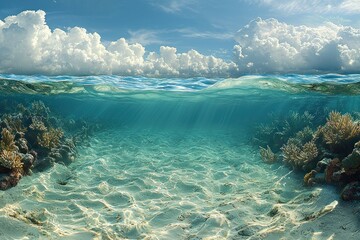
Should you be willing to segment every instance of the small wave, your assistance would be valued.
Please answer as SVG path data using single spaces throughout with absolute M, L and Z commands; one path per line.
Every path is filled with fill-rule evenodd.
M 125 93 L 129 94 L 150 93 L 157 93 L 161 94 L 174 92 L 187 93 L 211 94 L 215 92 L 220 95 L 224 93 L 225 95 L 232 94 L 246 95 L 263 94 L 267 91 L 273 91 L 289 93 L 312 93 L 314 92 L 322 94 L 360 94 L 360 74 L 342 75 L 337 74 L 315 75 L 251 75 L 234 78 L 223 79 L 217 78 L 213 79 L 207 78 L 156 78 L 134 77 L 127 77 L 110 75 L 98 76 L 52 76 L 34 75 L 30 76 L 22 75 L 18 75 L 0 74 L 1 81 L 0 84 L 0 91 L 4 93 L 45 94 L 68 94 L 81 93 L 121 95 Z

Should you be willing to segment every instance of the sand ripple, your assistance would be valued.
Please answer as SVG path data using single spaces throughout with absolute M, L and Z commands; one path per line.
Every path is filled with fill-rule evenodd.
M 304 188 L 301 183 L 301 177 L 280 165 L 267 166 L 259 160 L 257 150 L 241 143 L 246 141 L 240 134 L 217 132 L 212 133 L 196 132 L 184 133 L 112 130 L 95 136 L 88 147 L 80 150 L 78 160 L 68 168 L 59 164 L 45 172 L 36 173 L 22 181 L 18 187 L 1 193 L 0 198 L 1 225 L 0 238 L 5 239 L 10 236 L 17 239 L 148 239 L 278 239 L 286 235 L 285 239 L 295 239 L 301 235 L 300 228 L 310 222 L 306 218 L 313 215 L 317 218 L 330 212 L 336 208 L 336 204 L 332 203 L 336 195 L 331 189 L 313 188 Z M 332 234 L 324 232 L 318 239 L 325 239 Z M 307 232 L 309 237 L 317 237 L 315 230 Z

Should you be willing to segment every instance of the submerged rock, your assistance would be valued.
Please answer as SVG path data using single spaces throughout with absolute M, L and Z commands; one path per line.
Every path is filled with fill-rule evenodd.
M 360 168 L 360 149 L 356 148 L 355 148 L 352 153 L 347 156 L 347 157 L 343 159 L 342 164 L 342 165 L 347 172 L 352 170 L 356 170 L 356 169 Z
M 318 162 L 315 170 L 319 173 L 323 173 L 329 164 L 331 160 L 331 158 L 323 158 L 322 160 Z
M 341 194 L 341 198 L 346 201 L 356 200 L 360 200 L 360 182 L 358 181 L 354 181 L 356 182 L 352 182 L 346 185 L 344 189 L 342 190 Z

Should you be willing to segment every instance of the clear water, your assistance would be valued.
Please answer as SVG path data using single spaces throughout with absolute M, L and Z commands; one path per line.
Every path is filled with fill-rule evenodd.
M 17 187 L 0 193 L 0 207 L 1 239 L 281 239 L 326 239 L 337 236 L 332 229 L 321 222 L 326 216 L 335 212 L 320 214 L 324 207 L 331 206 L 346 208 L 339 200 L 337 189 L 330 186 L 303 187 L 302 175 L 280 164 L 268 165 L 262 162 L 259 155 L 259 148 L 252 143 L 255 128 L 258 124 L 270 121 L 269 114 L 285 115 L 290 111 L 317 112 L 323 109 L 338 110 L 342 112 L 357 112 L 360 104 L 359 89 L 360 75 L 321 75 L 247 76 L 236 79 L 154 79 L 129 77 L 103 76 L 76 77 L 70 76 L 30 76 L 0 75 L 4 80 L 0 81 L 1 100 L 41 100 L 49 106 L 53 112 L 64 117 L 81 118 L 99 123 L 101 129 L 93 134 L 91 139 L 79 148 L 76 162 L 68 166 L 57 164 L 53 168 L 24 177 Z M 309 222 L 305 217 L 318 212 L 320 217 Z M 40 221 L 36 224 L 31 221 L 32 217 Z M 349 233 L 348 239 L 358 239 Z

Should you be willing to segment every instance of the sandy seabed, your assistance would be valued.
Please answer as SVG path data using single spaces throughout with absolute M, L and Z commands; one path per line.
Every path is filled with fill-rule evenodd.
M 0 239 L 194 239 L 360 239 L 360 204 L 356 202 L 342 202 L 336 189 L 330 186 L 303 187 L 301 176 L 280 164 L 268 165 L 261 161 L 257 149 L 249 145 L 245 135 L 226 132 L 192 131 L 161 131 L 138 129 L 112 129 L 95 135 L 87 144 L 79 149 L 79 155 L 76 162 L 67 167 L 59 164 L 48 170 L 25 177 L 17 187 L 0 193 Z

